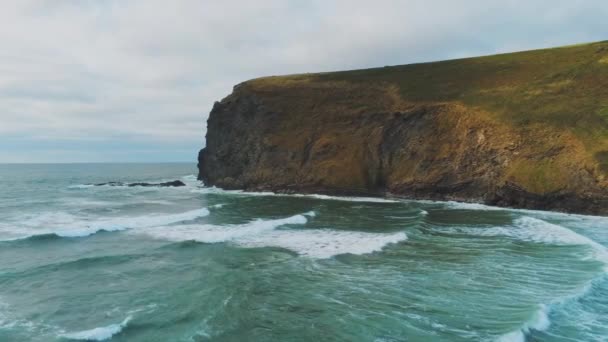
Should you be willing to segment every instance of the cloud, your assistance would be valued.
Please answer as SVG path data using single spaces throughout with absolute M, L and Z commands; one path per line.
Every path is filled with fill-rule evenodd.
M 206 117 L 214 102 L 228 94 L 234 84 L 250 78 L 269 75 L 322 71 L 400 64 L 552 46 L 607 39 L 608 29 L 604 22 L 608 14 L 608 2 L 595 0 L 514 1 L 381 0 L 375 1 L 284 1 L 272 0 L 260 1 L 60 0 L 23 0 L 3 3 L 0 18 L 0 143 L 11 141 L 10 148 L 0 152 L 0 161 L 38 161 L 45 145 L 62 142 L 65 152 L 56 153 L 57 149 L 48 149 L 49 160 L 78 161 L 86 154 L 107 160 L 119 160 L 132 151 L 137 160 L 142 149 L 159 152 L 146 154 L 146 160 L 173 160 L 176 154 L 193 161 L 203 142 Z

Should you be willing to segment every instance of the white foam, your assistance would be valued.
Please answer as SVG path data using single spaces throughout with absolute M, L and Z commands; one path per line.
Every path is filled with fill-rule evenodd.
M 68 188 L 73 189 L 85 189 L 94 187 L 94 185 L 92 184 L 75 184 L 77 185 L 72 185 L 68 186 Z
M 516 330 L 503 335 L 498 338 L 495 342 L 525 342 L 525 336 L 532 331 L 543 331 L 549 328 L 550 322 L 548 315 L 549 311 L 548 306 L 540 304 L 539 307 L 532 315 L 520 328 Z
M 276 230 L 265 234 L 236 241 L 237 244 L 247 247 L 279 247 L 288 249 L 296 252 L 300 255 L 315 258 L 329 258 L 336 255 L 345 254 L 352 254 L 361 255 L 381 251 L 386 245 L 403 241 L 407 239 L 407 235 L 402 232 L 388 234 L 332 230 L 328 229 L 316 229 L 314 230 Z
M 193 174 L 189 175 L 188 175 L 181 177 L 182 182 L 183 181 L 198 182 L 199 182 L 197 176 Z
M 12 329 L 17 328 L 25 330 L 32 332 L 38 330 L 57 330 L 55 327 L 42 323 L 35 324 L 34 322 L 25 319 L 14 317 L 16 316 L 8 303 L 4 302 L 0 296 L 0 329 Z
M 395 203 L 399 202 L 398 200 L 376 197 L 363 197 L 341 196 L 334 196 L 318 194 L 288 194 L 269 192 L 254 192 L 239 190 L 226 190 L 215 187 L 207 187 L 203 188 L 192 189 L 191 192 L 198 193 L 223 194 L 230 195 L 253 196 L 269 196 L 288 197 L 309 198 L 313 198 L 323 200 L 345 201 L 352 202 L 383 203 Z
M 154 204 L 161 205 L 173 205 L 173 203 L 169 201 L 163 200 L 145 200 L 136 203 Z
M 120 231 L 128 229 L 160 226 L 192 220 L 209 215 L 209 211 L 206 207 L 185 212 L 173 214 L 154 215 L 131 217 L 120 217 L 109 219 L 97 219 L 89 217 L 78 216 L 63 212 L 51 212 L 28 216 L 18 221 L 6 224 L 0 228 L 0 232 L 10 235 L 3 240 L 16 240 L 41 235 L 55 234 L 62 237 L 83 237 L 91 235 L 101 231 Z
M 317 194 L 295 194 L 293 195 L 289 195 L 287 196 L 300 197 L 307 197 L 325 200 L 345 201 L 352 202 L 357 202 L 378 203 L 396 203 L 400 201 L 396 200 L 377 197 L 362 197 L 340 196 L 333 196 Z
M 119 333 L 126 327 L 128 323 L 133 317 L 129 316 L 120 323 L 116 324 L 112 324 L 107 326 L 94 328 L 93 329 L 76 332 L 61 334 L 60 337 L 74 340 L 97 341 L 102 341 L 110 339 L 113 336 Z
M 257 235 L 284 225 L 300 225 L 308 223 L 307 216 L 312 216 L 310 212 L 280 219 L 266 220 L 257 219 L 245 224 L 224 226 L 210 225 L 181 225 L 169 227 L 158 227 L 147 229 L 139 229 L 133 233 L 143 233 L 154 237 L 176 241 L 187 241 L 191 240 L 210 243 L 231 241 L 245 237 L 249 235 Z
M 1 297 L 0 299 L 0 328 L 6 328 L 10 326 L 10 321 L 7 316 L 6 313 L 6 312 L 8 308 L 8 304 L 2 301 Z
M 509 226 L 489 227 L 485 228 L 481 227 L 477 228 L 467 227 L 441 229 L 442 232 L 451 232 L 482 236 L 504 236 L 514 238 L 519 240 L 556 245 L 581 245 L 590 247 L 593 257 L 597 260 L 605 264 L 608 271 L 608 249 L 602 245 L 595 241 L 574 231 L 559 225 L 553 224 L 533 217 L 523 216 L 515 220 L 513 226 Z
M 114 203 L 108 201 L 94 200 L 89 199 L 85 198 L 66 198 L 61 200 L 61 202 L 62 202 L 68 206 L 73 207 L 91 207 L 108 206 L 114 204 Z
M 449 201 L 445 202 L 439 202 L 442 203 L 447 207 L 451 209 L 460 210 L 469 210 L 488 211 L 505 210 L 505 208 L 490 206 L 478 203 L 457 202 L 455 201 Z
M 100 230 L 111 230 L 115 228 L 121 229 L 137 228 L 146 227 L 159 226 L 186 221 L 190 221 L 201 217 L 208 216 L 210 213 L 207 208 L 201 208 L 181 213 L 158 215 L 131 217 L 126 217 L 101 221 L 92 225 L 94 227 Z
M 520 228 L 512 230 L 512 234 L 516 237 L 529 240 L 535 242 L 552 244 L 573 245 L 585 245 L 590 247 L 593 253 L 595 259 L 603 263 L 608 267 L 608 249 L 595 241 L 574 231 L 567 228 L 538 219 L 524 216 L 515 221 L 516 226 Z
M 382 250 L 387 245 L 408 239 L 404 232 L 392 233 L 374 233 L 347 231 L 342 231 L 327 229 L 276 229 L 282 226 L 289 225 L 302 225 L 307 223 L 307 217 L 313 217 L 316 213 L 310 212 L 281 219 L 252 221 L 246 224 L 229 226 L 203 225 L 182 225 L 160 228 L 136 230 L 132 233 L 142 233 L 158 238 L 174 241 L 195 241 L 209 243 L 228 242 L 238 246 L 247 247 L 278 247 L 291 250 L 303 256 L 314 258 L 328 258 L 341 254 L 366 254 Z

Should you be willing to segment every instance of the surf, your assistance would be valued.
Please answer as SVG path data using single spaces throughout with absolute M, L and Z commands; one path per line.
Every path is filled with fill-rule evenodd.
M 64 238 L 80 238 L 90 236 L 100 232 L 114 232 L 137 228 L 167 225 L 181 222 L 185 222 L 208 216 L 211 212 L 206 208 L 201 208 L 179 213 L 174 213 L 134 216 L 130 217 L 126 216 L 111 218 L 103 218 L 77 215 L 64 212 L 51 212 L 24 218 L 20 220 L 16 219 L 10 223 L 4 223 L 1 231 L 12 236 L 5 237 L 0 240 L 5 242 L 26 239 L 30 239 L 37 236 L 49 237 L 56 236 Z
M 110 339 L 114 336 L 122 332 L 123 330 L 131 320 L 133 316 L 127 316 L 122 322 L 105 326 L 93 328 L 93 329 L 74 332 L 65 333 L 60 335 L 60 337 L 72 340 L 97 341 L 104 341 Z
M 302 256 L 321 259 L 329 258 L 342 254 L 353 254 L 360 255 L 381 251 L 385 246 L 407 240 L 407 236 L 404 232 L 390 233 L 375 233 L 326 229 L 279 229 L 286 226 L 296 227 L 305 225 L 311 219 L 317 215 L 314 211 L 278 219 L 256 219 L 242 225 L 179 225 L 132 231 L 133 234 L 143 234 L 158 238 L 177 242 L 188 241 L 195 241 L 205 243 L 221 243 L 226 242 L 241 247 L 253 248 L 276 247 L 287 249 L 295 252 Z

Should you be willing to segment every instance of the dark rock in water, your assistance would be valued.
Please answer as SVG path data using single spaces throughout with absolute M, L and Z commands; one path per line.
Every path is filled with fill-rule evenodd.
M 146 182 L 138 183 L 130 183 L 126 186 L 132 187 L 135 186 L 154 187 L 176 187 L 185 186 L 185 182 L 184 184 L 183 182 L 178 180 L 174 180 L 174 181 L 159 183 L 144 183 Z
M 111 182 L 93 184 L 96 186 L 124 186 L 133 187 L 137 186 L 150 187 L 179 187 L 187 185 L 178 179 L 173 181 L 159 183 L 155 183 L 139 182 L 133 183 L 115 182 Z
M 105 182 L 103 183 L 99 183 L 93 184 L 96 186 L 123 186 L 126 184 L 122 182 Z

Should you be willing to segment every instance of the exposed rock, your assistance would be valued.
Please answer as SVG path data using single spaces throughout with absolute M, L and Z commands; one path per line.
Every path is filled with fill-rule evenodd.
M 390 194 L 409 198 L 477 202 L 503 206 L 595 214 L 608 214 L 608 185 L 605 180 L 608 143 L 608 124 L 599 117 L 574 111 L 570 116 L 563 113 L 574 103 L 601 114 L 599 97 L 608 101 L 608 79 L 578 79 L 566 82 L 554 80 L 563 71 L 557 67 L 570 68 L 577 61 L 584 62 L 587 51 L 581 48 L 555 49 L 552 70 L 543 70 L 546 53 L 532 52 L 485 58 L 337 73 L 302 75 L 256 79 L 238 85 L 231 95 L 214 105 L 208 120 L 206 146 L 199 154 L 199 178 L 207 184 L 230 189 L 382 196 Z M 521 105 L 531 101 L 526 97 L 514 102 L 510 97 L 528 91 L 531 81 L 537 82 L 542 89 L 593 81 L 594 98 L 586 102 L 584 94 L 547 92 L 547 108 Z M 468 73 L 446 76 L 441 72 L 467 69 Z M 492 77 L 503 69 L 517 75 L 505 74 L 498 79 Z M 483 68 L 482 73 L 473 73 L 470 68 Z M 596 59 L 594 47 L 587 54 Z M 430 79 L 440 79 L 434 83 L 428 83 Z M 575 120 L 572 128 L 566 123 Z M 411 88 L 417 84 L 425 89 Z
M 159 183 L 155 183 L 139 182 L 133 183 L 115 182 L 111 182 L 93 184 L 96 186 L 124 186 L 133 187 L 137 186 L 148 187 L 179 187 L 187 185 L 178 179 L 173 181 Z

